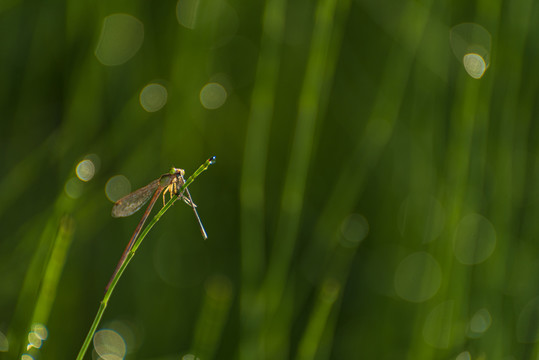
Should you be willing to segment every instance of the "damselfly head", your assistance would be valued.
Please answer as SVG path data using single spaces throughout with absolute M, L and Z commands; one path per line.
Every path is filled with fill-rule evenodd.
M 177 168 L 172 167 L 169 172 L 169 174 L 174 175 L 184 176 L 185 175 L 185 171 L 183 169 Z

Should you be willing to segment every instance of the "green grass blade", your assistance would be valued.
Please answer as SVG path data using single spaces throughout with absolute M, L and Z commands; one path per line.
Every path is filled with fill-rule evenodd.
M 257 66 L 256 80 L 252 96 L 243 161 L 240 192 L 241 212 L 241 248 L 242 286 L 240 296 L 241 330 L 242 334 L 240 342 L 240 359 L 252 359 L 262 356 L 258 351 L 260 347 L 259 338 L 257 334 L 263 312 L 263 304 L 260 297 L 256 294 L 265 269 L 265 221 L 264 216 L 266 176 L 266 171 L 271 122 L 274 112 L 277 82 L 281 60 L 282 45 L 285 25 L 286 8 L 287 0 L 266 0 L 263 15 L 261 48 Z
M 316 123 L 320 116 L 319 110 L 319 104 L 323 102 L 324 86 L 329 86 L 330 82 L 326 75 L 333 73 L 333 69 L 328 68 L 328 61 L 333 57 L 329 55 L 330 43 L 334 27 L 334 19 L 338 0 L 319 0 L 315 12 L 314 27 L 305 75 L 299 100 L 296 128 L 282 195 L 280 213 L 266 281 L 263 290 L 268 302 L 268 314 L 266 318 L 283 322 L 283 326 L 277 326 L 285 331 L 273 333 L 271 337 L 266 339 L 270 359 L 285 354 L 290 321 L 286 315 L 282 318 L 275 315 L 281 302 L 285 288 L 298 233 L 300 218 L 303 204 L 308 172 L 314 145 Z
M 128 254 L 125 260 L 118 271 L 115 275 L 106 291 L 97 313 L 88 333 L 78 354 L 77 360 L 82 360 L 87 351 L 93 337 L 101 320 L 115 287 L 124 271 L 135 254 L 138 248 L 148 233 L 164 214 L 175 202 L 178 198 L 177 196 L 173 196 L 157 214 L 152 219 L 143 230 L 135 242 L 131 250 Z M 212 157 L 204 163 L 189 177 L 178 191 L 179 195 L 203 172 L 211 165 L 215 163 L 215 157 Z

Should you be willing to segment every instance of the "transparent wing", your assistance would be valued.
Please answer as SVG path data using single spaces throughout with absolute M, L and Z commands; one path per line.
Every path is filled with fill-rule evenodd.
M 111 213 L 113 217 L 126 217 L 131 215 L 139 210 L 152 196 L 160 185 L 160 179 L 157 179 L 149 184 L 127 195 L 116 202 L 113 207 Z

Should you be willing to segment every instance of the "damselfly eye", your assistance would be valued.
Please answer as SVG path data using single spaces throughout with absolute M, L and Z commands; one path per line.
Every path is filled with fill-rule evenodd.
M 179 175 L 182 176 L 186 173 L 185 172 L 183 169 L 177 168 L 172 167 L 169 172 L 169 174 L 175 175 Z

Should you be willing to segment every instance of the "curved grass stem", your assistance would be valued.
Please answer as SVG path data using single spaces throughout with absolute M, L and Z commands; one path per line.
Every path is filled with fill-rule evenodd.
M 215 157 L 212 157 L 199 167 L 183 184 L 178 191 L 179 196 L 173 196 L 153 218 L 142 231 L 124 260 L 107 287 L 105 293 L 93 322 L 76 359 L 81 360 L 83 359 L 104 313 L 115 287 L 127 266 L 135 254 L 136 251 L 148 233 L 164 214 L 174 203 L 193 181 L 212 164 L 215 162 Z

